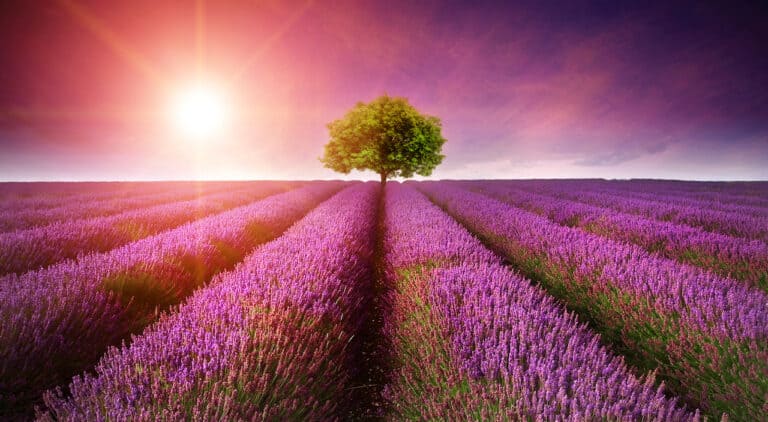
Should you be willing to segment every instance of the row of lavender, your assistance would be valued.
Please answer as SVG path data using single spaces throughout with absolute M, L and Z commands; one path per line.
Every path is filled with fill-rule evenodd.
M 590 188 L 588 182 L 583 185 L 575 182 L 511 181 L 513 182 L 489 182 L 491 183 L 518 187 L 537 193 L 545 193 L 566 199 L 579 201 L 598 206 L 606 206 L 618 211 L 700 228 L 707 231 L 768 242 L 768 218 L 760 214 L 767 207 L 747 207 L 747 211 L 720 211 L 699 201 L 681 201 L 680 197 L 675 201 L 668 200 L 669 195 L 675 197 L 675 193 L 653 192 L 655 199 L 641 198 L 626 194 L 620 189 L 616 189 L 613 183 L 603 188 Z
M 33 201 L 50 200 L 59 200 L 65 198 L 72 198 L 84 195 L 109 197 L 129 195 L 140 191 L 143 192 L 164 190 L 170 183 L 111 182 L 31 182 L 7 182 L 0 185 L 0 204 L 29 200 Z
M 0 234 L 0 275 L 11 273 L 19 273 L 48 266 L 63 260 L 91 252 L 103 252 L 197 219 L 233 208 L 285 190 L 291 187 L 280 182 L 263 182 L 250 188 L 206 195 L 190 200 L 153 206 L 109 216 L 65 221 L 31 229 Z
M 768 290 L 768 245 L 760 241 L 743 239 L 705 231 L 697 228 L 620 212 L 611 209 L 534 193 L 497 183 L 470 182 L 457 184 L 479 192 L 487 194 L 516 206 L 544 216 L 559 224 L 577 227 L 585 231 L 636 244 L 651 252 L 707 269 L 726 277 L 731 277 L 746 281 L 764 290 Z
M 82 203 L 98 201 L 117 201 L 144 196 L 182 191 L 192 191 L 213 192 L 213 190 L 220 190 L 246 188 L 250 185 L 262 182 L 188 182 L 62 182 L 4 183 L 0 184 L 0 211 L 13 210 L 17 211 L 40 210 L 69 206 L 76 203 Z
M 37 415 L 43 420 L 333 420 L 348 417 L 354 389 L 364 387 L 352 384 L 361 362 L 354 338 L 361 328 L 371 287 L 377 185 L 366 184 L 347 189 L 320 206 L 278 239 L 258 249 L 233 271 L 219 275 L 216 281 L 133 340 L 130 346 L 111 349 L 96 367 L 96 373 L 74 378 L 67 395 L 61 391 L 46 395 L 47 408 Z M 390 183 L 386 196 L 384 245 L 387 281 L 395 286 L 386 296 L 395 310 L 386 323 L 383 342 L 393 345 L 394 364 L 386 391 L 390 419 L 445 420 L 527 418 L 583 420 L 588 418 L 690 420 L 698 418 L 665 397 L 651 376 L 635 377 L 621 360 L 599 345 L 599 338 L 543 292 L 501 265 L 498 258 L 422 195 L 407 187 Z
M 576 229 L 561 226 L 542 217 L 482 195 L 447 184 L 423 183 L 418 186 L 449 213 L 490 244 L 526 274 L 537 280 L 551 294 L 591 322 L 603 337 L 640 368 L 657 369 L 672 391 L 685 397 L 711 414 L 727 413 L 737 420 L 760 420 L 765 414 L 768 396 L 768 294 L 745 284 L 650 254 L 637 246 L 614 241 Z
M 742 214 L 759 217 L 764 217 L 768 216 L 768 193 L 766 199 L 761 201 L 759 198 L 754 198 L 755 205 L 749 205 L 731 202 L 726 198 L 710 197 L 708 200 L 706 195 L 682 193 L 677 191 L 669 192 L 642 192 L 613 189 L 609 186 L 602 189 L 588 189 L 592 192 L 605 192 L 624 197 L 648 200 L 687 207 L 698 207 L 731 213 Z M 584 186 L 581 190 L 586 190 Z
M 675 401 L 666 399 L 661 388 L 655 388 L 652 376 L 635 377 L 623 361 L 603 348 L 598 337 L 541 290 L 508 269 L 463 228 L 417 192 L 407 187 L 392 185 L 387 192 L 385 248 L 387 255 L 387 278 L 395 286 L 392 295 L 394 314 L 387 330 L 393 342 L 397 362 L 392 384 L 388 391 L 396 419 L 443 420 L 689 420 L 697 417 L 676 406 Z
M 61 384 L 77 373 L 91 367 L 109 346 L 117 344 L 131 333 L 139 331 L 157 317 L 157 311 L 177 303 L 216 274 L 231 267 L 257 245 L 278 235 L 315 206 L 341 188 L 344 184 L 332 182 L 314 182 L 304 187 L 192 222 L 172 230 L 134 242 L 108 252 L 84 256 L 76 261 L 68 260 L 42 270 L 17 275 L 11 274 L 0 279 L 0 368 L 0 413 L 27 412 L 45 389 Z
M 513 182 L 523 186 L 545 188 L 549 186 L 558 186 L 573 190 L 584 189 L 596 191 L 613 191 L 625 194 L 630 193 L 649 192 L 657 195 L 707 201 L 716 204 L 733 204 L 749 206 L 768 207 L 768 182 L 746 182 L 742 183 L 724 182 L 692 182 L 661 180 L 633 180 L 625 181 L 586 179 L 566 179 L 564 180 L 521 180 Z
M 690 192 L 673 189 L 644 189 L 628 188 L 616 182 L 603 182 L 598 184 L 587 181 L 550 181 L 546 182 L 538 181 L 508 181 L 518 187 L 532 188 L 539 191 L 592 192 L 610 193 L 615 196 L 648 200 L 687 207 L 700 207 L 725 212 L 758 216 L 765 216 L 768 212 L 768 191 L 763 197 L 757 196 L 750 196 L 746 197 L 724 192 Z
M 178 189 L 156 193 L 131 195 L 124 197 L 119 196 L 103 198 L 74 198 L 54 207 L 32 208 L 21 202 L 18 207 L 8 207 L 0 210 L 0 232 L 8 232 L 16 230 L 22 230 L 68 220 L 84 219 L 118 214 L 133 210 L 175 202 L 195 199 L 201 197 L 223 192 L 244 191 L 258 189 L 263 185 L 276 184 L 276 182 L 261 182 L 251 186 L 244 187 L 202 184 L 201 186 L 183 186 Z
M 39 415 L 42 420 L 297 420 L 327 420 L 336 418 L 351 406 L 349 380 L 356 369 L 352 339 L 361 327 L 365 292 L 370 282 L 378 185 L 368 183 L 347 189 L 320 206 L 278 239 L 258 249 L 233 271 L 221 275 L 211 286 L 200 291 L 174 313 L 164 317 L 139 337 L 134 338 L 130 347 L 110 350 L 96 368 L 96 376 L 76 377 L 70 386 L 71 398 L 50 394 L 46 399 L 49 412 Z

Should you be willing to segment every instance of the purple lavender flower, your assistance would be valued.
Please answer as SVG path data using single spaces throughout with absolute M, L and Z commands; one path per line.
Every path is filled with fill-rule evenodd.
M 765 340 L 768 336 L 768 294 L 729 278 L 723 278 L 701 270 L 650 254 L 636 246 L 613 241 L 575 229 L 557 225 L 544 218 L 481 195 L 444 184 L 423 183 L 418 186 L 452 215 L 499 250 L 521 270 L 537 279 L 554 295 L 591 320 L 600 332 L 632 357 L 634 362 L 646 368 L 657 368 L 672 390 L 717 416 L 723 411 L 738 419 L 760 419 L 768 392 L 768 354 Z
M 26 230 L 19 230 L 7 233 L 0 233 L 0 274 L 17 273 L 48 266 L 68 258 L 74 258 L 90 252 L 103 252 L 114 248 L 200 218 L 255 201 L 269 195 L 284 191 L 284 187 L 279 184 L 268 183 L 257 187 L 202 196 L 191 200 L 164 204 L 128 211 L 113 215 L 84 219 L 67 220 Z
M 39 398 L 43 390 L 65 382 L 70 377 L 92 366 L 109 346 L 117 344 L 155 319 L 157 309 L 173 305 L 205 283 L 216 273 L 231 267 L 257 245 L 279 234 L 321 201 L 343 186 L 338 183 L 320 182 L 186 224 L 178 228 L 134 242 L 106 253 L 83 256 L 78 261 L 65 261 L 45 269 L 26 273 L 20 276 L 10 275 L 0 280 L 0 365 L 0 407 L 10 412 L 29 408 L 29 404 Z
M 71 397 L 50 393 L 46 395 L 47 412 L 39 415 L 42 420 L 176 420 L 184 419 L 219 420 L 313 420 L 338 418 L 350 394 L 348 380 L 351 369 L 350 344 L 362 321 L 361 294 L 370 281 L 378 184 L 367 183 L 346 189 L 314 210 L 276 240 L 260 247 L 233 271 L 221 274 L 209 287 L 200 290 L 174 312 L 165 316 L 126 346 L 111 349 L 96 367 L 96 376 L 86 374 L 75 378 L 69 388 Z
M 694 420 L 698 416 L 682 409 L 665 397 L 661 387 L 655 387 L 653 375 L 636 377 L 619 358 L 601 346 L 599 337 L 567 312 L 542 290 L 508 269 L 474 237 L 420 194 L 409 187 L 390 183 L 387 189 L 385 246 L 388 278 L 395 288 L 389 300 L 393 303 L 394 314 L 386 329 L 393 342 L 396 367 L 387 393 L 395 419 L 465 420 L 472 419 L 497 420 L 518 419 L 569 420 L 601 419 L 622 420 L 654 419 L 671 420 Z

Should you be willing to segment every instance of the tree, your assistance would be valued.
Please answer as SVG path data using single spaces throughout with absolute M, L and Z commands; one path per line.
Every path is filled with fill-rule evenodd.
M 325 155 L 320 159 L 326 167 L 339 172 L 348 173 L 352 170 L 372 170 L 380 175 L 382 186 L 391 177 L 411 177 L 415 174 L 428 176 L 444 157 L 440 154 L 442 145 L 446 141 L 441 134 L 441 122 L 439 118 L 421 114 L 402 97 L 391 97 L 384 95 L 367 104 L 360 102 L 341 119 L 333 121 L 327 125 L 331 139 L 325 146 Z

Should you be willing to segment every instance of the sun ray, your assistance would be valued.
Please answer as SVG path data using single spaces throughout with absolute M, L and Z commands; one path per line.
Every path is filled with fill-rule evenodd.
M 151 111 L 122 108 L 101 108 L 97 109 L 81 108 L 21 107 L 9 107 L 5 108 L 0 108 L 0 121 L 17 121 L 21 120 L 28 121 L 52 121 L 91 122 L 95 121 L 124 122 L 141 122 L 153 120 L 161 114 L 156 111 Z
M 196 23 L 195 27 L 196 37 L 196 70 L 198 79 L 202 78 L 204 74 L 206 64 L 205 37 L 206 26 L 205 17 L 205 0 L 196 0 Z
M 165 79 L 161 73 L 143 56 L 122 39 L 104 23 L 84 6 L 77 3 L 71 0 L 57 0 L 57 3 L 74 18 L 76 22 L 94 35 L 119 57 L 144 76 L 153 83 L 163 87 L 165 84 Z
M 230 80 L 230 85 L 234 85 L 242 79 L 250 68 L 257 63 L 261 56 L 271 49 L 276 42 L 289 30 L 293 27 L 293 26 L 311 7 L 314 3 L 314 0 L 308 0 L 303 3 L 301 7 L 297 10 L 274 32 L 250 55 L 248 59 L 244 61 L 242 66 L 235 72 Z

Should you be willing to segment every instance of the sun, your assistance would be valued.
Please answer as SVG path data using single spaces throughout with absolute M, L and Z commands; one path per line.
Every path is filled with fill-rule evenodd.
M 180 133 L 190 140 L 204 140 L 209 139 L 223 131 L 229 117 L 228 105 L 222 93 L 209 85 L 198 83 L 179 91 L 172 99 L 170 108 L 173 124 Z

